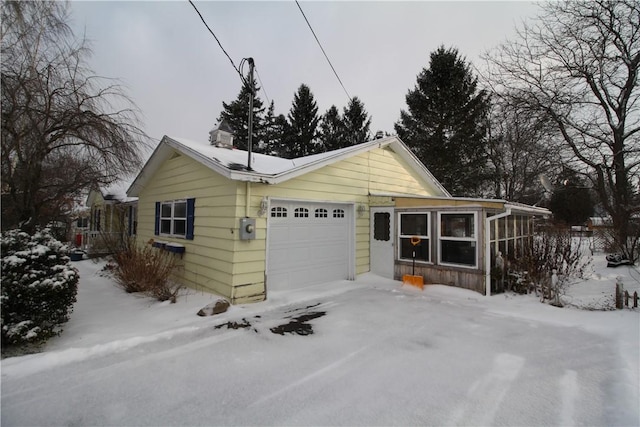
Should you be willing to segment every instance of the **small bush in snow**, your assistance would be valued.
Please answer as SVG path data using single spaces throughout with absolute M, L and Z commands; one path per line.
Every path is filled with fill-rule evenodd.
M 68 255 L 68 248 L 53 237 L 48 229 L 42 229 L 33 235 L 17 230 L 3 232 L 1 240 L 1 266 L 2 270 L 1 315 L 2 345 L 43 341 L 60 332 L 60 325 L 67 322 L 76 299 L 79 276 L 77 270 L 71 266 Z
M 173 254 L 150 245 L 138 246 L 134 240 L 127 240 L 122 247 L 114 253 L 113 257 L 115 264 L 112 269 L 112 274 L 118 285 L 128 292 L 142 292 L 161 301 L 169 300 L 175 302 L 181 286 L 171 280 L 171 276 L 176 266 L 176 258 Z
M 515 269 L 527 271 L 527 279 L 534 287 L 536 291 L 540 296 L 542 302 L 546 299 L 551 300 L 557 292 L 564 294 L 567 286 L 572 279 L 585 278 L 588 273 L 592 260 L 592 256 L 586 239 L 572 236 L 569 228 L 563 227 L 554 227 L 545 230 L 533 237 L 523 249 L 523 254 L 514 261 Z M 553 289 L 551 280 L 554 270 L 558 278 L 557 289 Z

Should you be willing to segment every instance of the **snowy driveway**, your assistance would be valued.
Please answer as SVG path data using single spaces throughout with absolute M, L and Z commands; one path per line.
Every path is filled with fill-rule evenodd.
M 2 425 L 483 425 L 638 425 L 638 372 L 633 363 L 638 360 L 638 314 L 629 312 L 588 312 L 544 306 L 534 301 L 496 297 L 487 299 L 470 292 L 438 286 L 419 291 L 400 287 L 397 283 L 369 276 L 358 281 L 334 283 L 297 295 L 274 296 L 272 302 L 235 308 L 218 318 L 195 318 L 189 326 L 183 325 L 147 336 L 136 336 L 83 349 L 57 349 L 38 355 L 4 360 L 2 366 Z M 292 319 L 307 315 L 305 334 L 279 333 Z M 624 340 L 609 332 L 624 329 L 633 339 Z

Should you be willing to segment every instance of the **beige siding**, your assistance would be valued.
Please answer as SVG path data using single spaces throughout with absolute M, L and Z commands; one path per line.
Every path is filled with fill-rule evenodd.
M 276 185 L 250 183 L 250 208 L 246 210 L 247 183 L 228 180 L 202 165 L 184 156 L 177 156 L 162 165 L 139 195 L 138 241 L 145 242 L 153 239 L 178 242 L 185 245 L 186 249 L 178 276 L 188 286 L 215 292 L 231 299 L 232 303 L 243 303 L 265 299 L 266 238 L 267 215 L 258 213 L 263 196 L 272 199 L 296 199 L 318 201 L 341 202 L 367 207 L 361 215 L 356 215 L 356 275 L 369 271 L 369 194 L 381 192 L 430 196 L 437 192 L 412 171 L 398 155 L 387 149 L 377 149 L 333 164 Z M 195 197 L 194 241 L 154 235 L 155 202 L 182 199 Z M 256 219 L 256 240 L 244 241 L 239 239 L 239 219 L 247 215 Z M 390 204 L 390 198 L 376 198 L 377 203 Z
M 139 199 L 138 240 L 144 243 L 152 239 L 175 242 L 185 245 L 183 260 L 184 267 L 177 272 L 177 278 L 190 287 L 211 291 L 231 298 L 234 281 L 234 260 L 237 206 L 237 184 L 219 175 L 202 165 L 184 156 L 179 156 L 165 162 L 148 182 L 147 186 L 140 192 Z M 155 213 L 155 202 L 195 198 L 195 220 L 194 224 L 195 236 L 193 240 L 154 235 Z
M 252 184 L 251 191 L 251 216 L 255 215 L 263 196 L 275 199 L 295 199 L 352 203 L 356 205 L 364 204 L 367 208 L 362 216 L 356 215 L 356 274 L 361 274 L 369 271 L 369 193 L 382 193 L 407 194 L 428 196 L 436 194 L 436 190 L 432 188 L 415 173 L 409 172 L 411 168 L 395 153 L 387 149 L 376 149 L 369 152 L 344 160 L 282 183 L 276 185 Z M 259 232 L 266 230 L 266 221 L 258 221 L 257 226 Z M 378 198 L 380 202 L 389 203 L 389 198 Z M 244 188 L 240 188 L 244 195 Z

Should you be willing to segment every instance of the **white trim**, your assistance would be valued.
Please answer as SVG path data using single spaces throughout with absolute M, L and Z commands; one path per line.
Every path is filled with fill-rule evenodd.
M 402 250 L 401 240 L 404 236 L 405 238 L 410 235 L 403 235 L 401 231 L 401 215 L 427 215 L 427 234 L 418 236 L 419 237 L 426 237 L 429 243 L 428 246 L 429 259 L 426 261 L 416 259 L 414 262 L 425 265 L 434 263 L 433 258 L 432 244 L 433 240 L 432 231 L 432 215 L 433 211 L 409 211 L 405 212 L 396 212 L 397 246 L 396 256 L 398 261 L 407 261 L 411 262 L 414 260 L 401 257 L 401 248 Z
M 266 228 L 265 253 L 265 275 L 266 283 L 265 287 L 267 294 L 269 290 L 268 275 L 270 264 L 269 244 L 271 237 L 271 221 L 284 219 L 289 220 L 294 218 L 293 210 L 287 209 L 287 218 L 271 218 L 271 209 L 276 205 L 280 203 L 287 204 L 295 203 L 320 205 L 327 204 L 344 206 L 345 219 L 348 223 L 347 228 L 348 238 L 347 240 L 349 256 L 347 270 L 348 275 L 347 280 L 355 280 L 356 276 L 356 229 L 357 216 L 356 211 L 356 202 L 348 202 L 324 200 L 315 200 L 291 198 L 267 197 Z M 315 220 L 311 210 L 307 219 Z M 328 220 L 333 219 L 332 215 L 329 215 Z
M 479 248 L 479 230 L 478 223 L 479 211 L 464 211 L 446 212 L 438 211 L 437 235 L 438 235 L 437 245 L 438 259 L 438 265 L 471 269 L 479 269 L 479 257 L 480 253 Z M 473 266 L 465 264 L 461 264 L 442 261 L 442 241 L 443 239 L 441 226 L 442 222 L 442 215 L 473 215 L 474 219 L 474 238 L 444 236 L 444 240 L 448 241 L 471 242 L 475 242 L 475 262 Z
M 511 208 L 507 208 L 506 211 L 492 216 L 488 216 L 485 219 L 485 227 L 484 231 L 485 237 L 485 296 L 491 296 L 491 264 L 490 253 L 491 247 L 490 224 L 491 222 L 501 218 L 510 216 L 512 213 Z
M 412 170 L 444 197 L 452 197 L 442 185 L 397 136 L 393 136 L 363 143 L 329 152 L 289 160 L 279 159 L 284 162 L 288 162 L 289 166 L 280 172 L 270 174 L 266 173 L 233 170 L 228 168 L 213 157 L 206 155 L 194 148 L 165 135 L 139 173 L 126 191 L 129 196 L 137 196 L 146 183 L 159 167 L 177 151 L 195 160 L 230 180 L 276 184 L 295 178 L 329 165 L 375 149 L 389 147 L 405 161 Z M 202 143 L 202 148 L 211 148 L 209 144 Z
M 160 201 L 160 205 L 158 233 L 159 236 L 162 236 L 178 238 L 186 238 L 187 231 L 188 227 L 187 199 L 178 199 L 174 200 L 170 200 Z M 174 226 L 174 220 L 184 220 L 185 228 L 184 234 L 179 234 L 175 233 Z M 184 203 L 185 207 L 185 217 L 175 217 L 175 205 L 178 203 Z M 162 212 L 163 205 L 167 204 L 171 204 L 171 217 L 163 217 Z M 162 233 L 162 223 L 163 219 L 170 221 L 170 233 Z

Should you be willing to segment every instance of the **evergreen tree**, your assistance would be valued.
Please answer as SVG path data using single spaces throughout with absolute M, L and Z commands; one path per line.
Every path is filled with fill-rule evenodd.
M 553 213 L 555 219 L 568 225 L 580 225 L 585 224 L 594 211 L 594 202 L 590 190 L 585 185 L 584 181 L 579 178 L 573 171 L 565 171 L 558 177 L 558 181 L 555 187 L 549 203 L 549 207 Z
M 285 116 L 282 114 L 276 116 L 274 112 L 274 102 L 272 101 L 265 116 L 264 121 L 263 134 L 261 140 L 261 149 L 263 153 L 271 155 L 280 156 L 286 155 L 286 145 L 285 136 L 288 132 L 288 123 Z
M 368 116 L 363 104 L 357 97 L 353 97 L 350 101 L 347 107 L 344 108 L 342 121 L 344 128 L 344 141 L 343 146 L 349 146 L 362 143 L 368 141 L 371 137 L 369 129 L 371 120 Z
M 488 95 L 485 91 L 477 89 L 477 78 L 473 76 L 470 67 L 458 54 L 457 49 L 441 47 L 431 53 L 429 68 L 423 69 L 417 77 L 417 83 L 414 89 L 409 91 L 406 97 L 408 112 L 402 110 L 399 122 L 395 123 L 395 129 L 398 134 L 450 193 L 460 196 L 472 196 L 478 194 L 486 178 L 487 152 L 485 147 L 486 117 L 489 105 Z
M 249 82 L 243 84 L 237 99 L 228 104 L 223 101 L 223 110 L 218 118 L 218 122 L 224 120 L 231 128 L 234 132 L 234 145 L 241 150 L 247 150 L 249 107 L 249 99 L 250 91 Z M 260 152 L 260 137 L 264 134 L 263 123 L 263 117 L 264 110 L 262 101 L 257 95 L 259 89 L 254 81 L 253 90 L 254 90 L 253 111 L 253 128 L 252 149 L 256 152 Z
M 313 95 L 308 86 L 302 83 L 294 97 L 292 107 L 288 115 L 289 127 L 286 135 L 288 146 L 286 157 L 291 158 L 295 158 L 314 154 L 322 151 L 322 145 L 318 140 L 318 126 L 320 119 L 318 115 L 318 107 Z
M 335 150 L 344 146 L 344 125 L 339 112 L 336 106 L 332 105 L 325 113 L 322 118 L 320 125 L 320 137 L 323 143 L 324 149 L 327 151 Z

